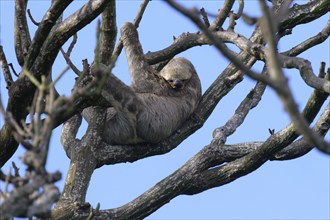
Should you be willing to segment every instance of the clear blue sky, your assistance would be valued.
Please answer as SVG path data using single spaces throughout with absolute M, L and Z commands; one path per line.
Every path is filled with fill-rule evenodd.
M 296 160 L 280 162 L 268 162 L 256 171 L 229 184 L 221 187 L 212 189 L 194 196 L 179 196 L 147 218 L 150 219 L 329 219 L 329 194 L 330 164 L 329 157 L 315 150 Z M 94 206 L 99 202 L 102 209 L 114 208 L 129 202 L 173 172 L 211 141 L 213 129 L 221 126 L 229 119 L 240 102 L 253 87 L 255 82 L 247 79 L 233 90 L 220 103 L 203 127 L 185 141 L 176 149 L 165 155 L 151 157 L 136 162 L 106 166 L 96 170 L 92 178 L 86 200 Z M 161 1 L 151 1 L 148 6 L 139 28 L 140 39 L 145 52 L 159 50 L 171 44 L 174 36 L 178 36 L 183 32 L 197 32 L 196 27 L 187 19 L 171 9 Z M 277 132 L 290 122 L 283 107 L 271 89 L 267 89 L 259 106 L 251 112 L 242 126 L 227 140 L 227 144 L 251 141 L 263 141 L 269 136 L 268 128 L 274 128 Z M 200 76 L 204 92 L 229 62 L 209 45 L 191 49 L 181 54 L 191 60 Z M 4 48 L 8 62 L 12 62 L 18 72 L 19 66 L 15 58 L 13 42 L 13 29 L 14 1 L 0 1 L 1 32 L 0 41 Z M 81 60 L 86 58 L 91 62 L 93 58 L 96 25 L 94 21 L 89 26 L 78 33 L 78 42 L 71 56 L 73 62 L 81 69 Z M 294 29 L 293 34 L 285 37 L 280 42 L 280 52 L 289 49 L 298 43 L 318 33 L 326 24 L 329 18 L 329 13 L 311 25 L 302 25 Z M 48 165 L 48 171 L 60 170 L 63 174 L 63 180 L 57 185 L 62 188 L 69 162 L 59 141 L 60 128 L 56 128 L 53 134 Z M 285 70 L 295 97 L 302 109 L 312 89 L 306 87 L 297 70 Z M 299 56 L 312 61 L 314 71 L 317 72 L 321 61 L 327 62 L 327 68 L 330 64 L 329 53 L 329 39 L 326 42 Z M 119 28 L 125 21 L 133 21 L 141 1 L 117 1 L 117 24 Z M 180 1 L 187 6 L 205 7 L 206 11 L 216 13 L 224 1 Z M 31 1 L 28 6 L 35 20 L 40 21 L 49 4 L 42 1 Z M 71 72 L 67 72 L 56 88 L 61 94 L 69 95 L 75 75 Z M 121 55 L 113 72 L 129 85 L 128 70 L 125 57 Z M 245 1 L 246 10 L 251 15 L 260 15 L 258 1 Z M 55 63 L 53 71 L 57 75 L 66 66 L 63 57 L 59 56 Z M 236 28 L 237 32 L 249 37 L 252 30 L 247 25 L 239 23 Z M 73 2 L 64 15 L 67 16 L 86 2 L 81 0 Z M 1 96 L 4 101 L 7 96 L 3 76 L 1 73 Z M 24 152 L 20 148 L 11 160 L 20 164 L 18 158 Z M 254 69 L 259 71 L 262 66 L 260 62 Z M 36 29 L 30 21 L 31 32 Z M 7 172 L 10 162 L 3 169 Z M 0 126 L 4 122 L 1 117 Z M 3 191 L 2 182 L 0 186 Z

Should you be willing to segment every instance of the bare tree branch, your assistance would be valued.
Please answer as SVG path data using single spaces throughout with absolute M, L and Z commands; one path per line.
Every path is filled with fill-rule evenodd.
M 314 148 L 314 146 L 309 144 L 302 138 L 275 154 L 272 160 L 287 160 L 294 159 L 300 157 L 304 155 Z M 313 128 L 314 132 L 319 134 L 324 137 L 326 135 L 330 128 L 330 106 L 328 105 Z M 329 148 L 324 148 L 326 149 L 319 149 L 324 152 L 329 154 L 330 150 Z
M 116 4 L 114 0 L 112 0 L 106 7 L 103 13 L 102 14 L 102 30 L 100 54 L 100 62 L 106 65 L 109 65 L 111 61 L 111 56 L 112 56 L 115 45 L 117 33 L 116 18 Z
M 24 1 L 16 0 L 15 3 L 15 17 L 14 28 L 14 32 L 15 50 L 17 59 L 20 66 L 24 66 L 25 57 L 27 56 L 31 43 L 30 35 L 27 23 L 26 14 L 26 8 L 28 0 L 22 0 Z
M 229 15 L 229 22 L 228 31 L 233 31 L 236 24 L 236 22 L 235 21 L 239 19 L 242 15 L 244 7 L 244 2 L 243 0 L 239 0 L 238 2 L 239 4 L 239 8 L 237 13 L 235 13 L 231 12 Z
M 205 26 L 209 28 L 210 27 L 210 23 L 206 12 L 204 8 L 201 8 L 200 11 L 201 14 L 204 22 Z
M 40 23 L 34 37 L 27 55 L 25 64 L 24 65 L 26 69 L 30 70 L 30 69 L 35 61 L 43 45 L 50 32 L 51 28 L 56 24 L 56 21 L 63 12 L 68 5 L 73 1 L 71 0 L 67 1 L 59 0 L 52 4 L 48 11 L 46 12 L 44 17 Z
M 236 110 L 234 115 L 229 119 L 225 125 L 221 127 L 214 130 L 213 133 L 213 137 L 212 144 L 216 144 L 218 145 L 223 144 L 225 143 L 228 136 L 234 133 L 237 128 L 242 124 L 245 118 L 251 109 L 255 107 L 259 102 L 266 88 L 265 84 L 261 82 L 258 82 L 254 88 L 241 103 L 239 107 Z M 264 67 L 263 74 L 267 74 L 267 71 Z
M 27 12 L 29 17 L 33 24 L 35 24 L 37 27 L 40 23 L 35 20 L 32 15 L 30 9 L 27 9 Z
M 283 55 L 292 56 L 296 56 L 310 48 L 325 41 L 328 38 L 330 34 L 330 21 L 328 21 L 326 25 L 322 30 L 321 32 L 320 32 L 316 35 L 312 37 L 297 45 L 288 51 L 282 53 Z
M 73 34 L 73 39 L 66 53 L 64 51 L 62 48 L 60 50 L 69 67 L 72 69 L 75 74 L 79 76 L 81 75 L 81 71 L 73 64 L 70 58 L 70 54 L 71 54 L 73 48 L 77 41 L 77 34 L 75 34 L 74 36 Z
M 312 87 L 328 93 L 330 93 L 330 81 L 325 80 L 316 76 L 313 72 L 311 65 L 311 63 L 307 60 L 301 58 L 295 57 L 291 57 L 279 56 L 281 63 L 284 68 L 295 68 L 299 70 L 302 77 L 306 84 Z
M 291 29 L 297 25 L 302 24 L 308 23 L 309 22 L 315 20 L 315 16 L 319 17 L 329 12 L 330 3 L 328 1 L 322 0 L 317 0 L 313 1 L 310 1 L 305 4 L 299 5 L 300 4 L 295 4 L 289 9 L 289 13 L 286 17 L 282 17 L 280 21 L 279 22 L 279 29 L 277 29 L 281 32 L 287 29 Z
M 226 0 L 223 5 L 218 14 L 209 28 L 211 31 L 218 30 L 220 29 L 228 16 L 233 6 L 235 1 L 233 0 Z

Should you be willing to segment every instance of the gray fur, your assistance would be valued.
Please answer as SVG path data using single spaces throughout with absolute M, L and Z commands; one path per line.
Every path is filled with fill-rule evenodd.
M 107 110 L 107 120 L 104 127 L 103 136 L 104 140 L 109 144 L 157 143 L 163 140 L 173 133 L 191 114 L 195 109 L 201 97 L 201 85 L 197 74 L 191 62 L 186 59 L 181 57 L 172 59 L 163 69 L 159 74 L 152 69 L 144 58 L 142 48 L 138 39 L 138 34 L 132 23 L 125 23 L 121 29 L 121 34 L 129 67 L 132 84 L 130 88 L 112 74 L 107 79 L 105 87 L 102 92 L 102 96 L 114 107 Z

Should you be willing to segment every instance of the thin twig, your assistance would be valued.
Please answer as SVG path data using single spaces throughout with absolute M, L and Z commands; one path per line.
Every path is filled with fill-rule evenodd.
M 79 76 L 82 74 L 80 70 L 74 65 L 69 56 L 65 53 L 63 49 L 61 48 L 60 50 L 63 56 L 66 61 L 67 65 L 71 68 L 76 75 Z
M 258 19 L 257 17 L 253 17 L 248 15 L 245 13 L 243 13 L 242 16 L 243 21 L 247 24 L 250 25 L 255 25 L 257 23 Z
M 19 177 L 20 176 L 19 173 L 19 169 L 14 161 L 12 162 L 12 166 L 14 169 L 14 175 L 15 177 Z
M 73 36 L 72 42 L 70 44 L 66 53 L 68 56 L 69 58 L 74 47 L 77 42 L 78 36 L 76 32 Z
M 69 46 L 67 52 L 63 52 L 65 51 L 61 48 L 60 50 L 69 67 L 73 70 L 74 73 L 77 73 L 75 74 L 79 76 L 81 75 L 81 71 L 74 65 L 70 58 L 71 53 L 77 41 L 78 36 L 76 35 L 78 34 L 74 34 L 73 37 L 72 41 Z
M 206 12 L 204 8 L 201 8 L 200 11 L 201 14 L 205 25 L 207 26 L 205 27 L 210 27 L 210 23 Z
M 36 24 L 34 25 L 39 26 L 40 22 L 38 22 L 35 20 L 34 19 L 30 11 L 30 9 L 27 9 L 27 12 L 29 17 L 33 24 Z
M 237 20 L 242 16 L 244 8 L 244 0 L 238 0 L 239 4 L 239 7 L 238 12 L 237 12 L 235 17 L 237 17 L 235 19 Z
M 320 65 L 320 67 L 318 77 L 323 78 L 325 78 L 326 74 L 325 69 L 325 62 L 321 62 Z
M 235 21 L 239 19 L 242 15 L 244 7 L 244 1 L 242 0 L 237 1 L 239 2 L 239 8 L 237 13 L 232 13 L 234 12 L 229 13 L 229 18 L 230 18 L 229 22 L 228 31 L 234 31 L 234 26 L 235 28 L 236 23 Z
M 42 132 L 43 138 L 42 151 L 40 152 L 41 156 L 41 163 L 44 168 L 46 165 L 50 144 L 50 139 L 52 134 L 53 126 L 53 120 L 50 114 L 46 114 L 46 118 L 44 123 L 40 122 L 42 123 Z M 46 113 L 50 112 L 55 108 L 54 104 L 56 95 L 56 91 L 54 86 L 56 82 L 54 80 L 54 83 L 51 83 L 48 87 L 48 94 L 46 97 Z
M 328 21 L 326 25 L 322 30 L 321 32 L 320 32 L 316 35 L 302 42 L 294 47 L 288 51 L 281 53 L 284 55 L 292 56 L 296 56 L 301 53 L 314 46 L 325 41 L 329 36 L 330 34 L 330 21 Z
M 8 65 L 11 69 L 14 75 L 18 78 L 19 77 L 19 73 L 18 75 L 14 68 L 12 63 L 9 63 Z
M 8 192 L 8 188 L 12 174 L 11 176 L 11 167 L 10 167 L 7 175 L 6 176 L 5 183 L 5 187 L 4 192 L 7 193 Z
M 51 87 L 55 85 L 62 77 L 70 68 L 69 66 L 66 66 L 55 79 L 49 86 Z

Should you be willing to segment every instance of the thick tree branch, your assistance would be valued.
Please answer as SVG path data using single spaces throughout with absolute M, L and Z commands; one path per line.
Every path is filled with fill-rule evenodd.
M 56 23 L 57 20 L 61 15 L 65 9 L 72 1 L 73 0 L 60 0 L 54 2 L 46 13 L 39 25 L 34 37 L 26 58 L 26 62 L 24 63 L 24 67 L 28 70 L 30 70 L 38 55 L 42 47 L 52 28 Z
M 312 69 L 310 61 L 301 58 L 295 57 L 291 57 L 279 56 L 280 60 L 281 63 L 284 68 L 295 68 L 299 70 L 302 78 L 306 83 L 308 85 L 314 88 L 325 92 L 330 93 L 330 81 L 317 77 L 314 73 Z
M 275 154 L 273 158 L 270 160 L 287 160 L 294 159 L 300 157 L 304 155 L 314 148 L 314 146 L 309 144 L 302 138 Z M 330 108 L 329 103 L 325 110 L 320 117 L 313 128 L 314 132 L 319 134 L 324 137 L 326 135 L 330 128 Z M 320 149 L 322 150 L 326 153 L 330 154 L 330 148 L 326 148 L 328 149 Z
M 279 22 L 278 31 L 281 32 L 287 29 L 291 29 L 296 26 L 298 25 L 307 23 L 312 21 L 319 17 L 320 17 L 330 11 L 330 2 L 326 0 L 313 0 L 315 1 L 310 1 L 305 4 L 302 5 L 294 4 L 292 8 L 290 8 L 288 13 L 285 17 L 283 16 Z
M 234 4 L 235 0 L 226 0 L 223 5 L 218 14 L 214 20 L 209 28 L 212 31 L 219 30 L 222 26 L 229 14 Z
M 110 64 L 111 60 L 111 56 L 112 56 L 115 45 L 117 33 L 116 16 L 116 4 L 115 0 L 111 0 L 109 4 L 106 7 L 102 14 L 102 30 L 101 28 L 102 34 L 101 39 L 100 58 L 100 62 L 107 66 L 108 65 Z
M 15 0 L 15 8 L 14 29 L 14 35 L 15 47 L 16 57 L 18 62 L 20 66 L 24 65 L 25 58 L 30 48 L 31 42 L 30 35 L 27 23 L 26 14 L 26 9 L 28 1 L 29 0 Z

